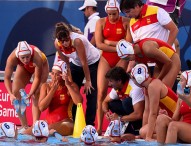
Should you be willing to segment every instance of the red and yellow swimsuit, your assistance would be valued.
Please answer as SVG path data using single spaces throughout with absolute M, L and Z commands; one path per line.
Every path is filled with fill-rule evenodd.
M 181 102 L 180 113 L 183 118 L 182 121 L 187 123 L 191 124 L 191 107 L 190 107 L 183 101 Z
M 146 64 L 152 62 L 153 62 L 157 63 L 158 61 L 157 62 L 155 58 L 149 58 L 146 56 L 145 55 L 142 48 L 144 42 L 149 41 L 155 41 L 159 46 L 159 50 L 160 50 L 164 53 L 170 58 L 174 55 L 175 52 L 171 46 L 164 42 L 158 39 L 152 38 L 147 38 L 143 39 L 134 44 L 135 46 L 136 44 L 139 45 L 140 51 L 141 49 L 142 57 L 138 57 L 137 54 L 135 60 L 139 62 L 139 63 L 143 63 Z
M 119 21 L 114 24 L 110 23 L 108 17 L 106 19 L 105 26 L 103 30 L 103 33 L 104 39 L 111 41 L 120 41 L 120 40 L 125 38 L 126 32 L 126 31 L 123 26 L 122 17 L 120 17 Z M 113 67 L 117 64 L 120 59 L 117 54 L 116 52 L 107 52 L 103 51 L 102 55 L 107 61 L 110 66 L 111 67 Z
M 55 92 L 50 104 L 48 108 L 46 119 L 48 123 L 48 124 L 52 124 L 68 118 L 72 118 L 72 108 L 73 102 L 71 98 L 68 94 L 68 91 L 66 86 L 62 87 L 61 89 L 57 89 L 56 92 Z
M 165 109 L 170 117 L 172 117 L 174 112 L 175 112 L 177 102 L 178 98 L 176 94 L 173 92 L 171 88 L 167 87 L 168 88 L 168 92 L 166 96 L 164 98 L 160 99 L 159 105 L 161 109 Z

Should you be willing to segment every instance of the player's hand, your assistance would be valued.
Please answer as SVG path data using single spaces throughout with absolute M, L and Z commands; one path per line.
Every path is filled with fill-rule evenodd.
M 10 97 L 11 105 L 13 105 L 13 101 L 17 99 L 16 98 L 13 94 L 10 94 Z
M 91 82 L 92 81 L 86 81 L 84 85 L 84 92 L 87 96 L 89 92 L 90 95 L 91 93 L 92 88 L 94 90 L 95 90 L 92 85 Z
M 59 83 L 58 79 L 55 79 L 52 84 L 51 88 L 53 88 L 55 92 L 58 88 L 59 86 L 59 85 L 58 81 Z
M 119 115 L 115 113 L 112 113 L 110 116 L 110 120 L 113 120 L 111 121 L 119 119 Z
M 109 111 L 105 113 L 106 119 L 110 121 L 110 117 L 111 113 Z
M 71 85 L 71 83 L 69 79 L 69 77 L 67 73 L 63 73 L 62 76 L 62 78 L 65 82 L 66 87 L 67 85 Z

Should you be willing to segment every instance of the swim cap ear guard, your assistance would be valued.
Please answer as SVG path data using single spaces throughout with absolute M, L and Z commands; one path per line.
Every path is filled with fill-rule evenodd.
M 134 50 L 132 44 L 123 39 L 121 40 L 117 43 L 116 48 L 117 53 L 120 58 L 125 58 L 129 56 L 127 55 L 134 54 Z
M 148 70 L 147 66 L 144 64 L 138 64 L 132 69 L 131 74 L 131 76 L 134 77 L 138 84 L 142 84 L 146 79 L 147 81 L 148 76 L 149 78 Z

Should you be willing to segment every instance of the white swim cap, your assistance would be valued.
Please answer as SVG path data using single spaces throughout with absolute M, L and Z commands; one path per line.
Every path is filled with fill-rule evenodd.
M 0 124 L 0 137 L 4 137 L 4 136 L 12 138 L 14 138 L 16 134 L 17 128 L 15 124 L 11 122 L 4 122 Z
M 131 74 L 133 78 L 134 77 L 136 81 L 140 84 L 141 84 L 149 77 L 148 70 L 147 66 L 144 64 L 138 64 L 131 70 Z
M 107 10 L 118 10 L 120 13 L 120 8 L 118 0 L 108 0 L 106 3 L 105 7 L 105 11 L 107 14 Z
M 184 71 L 181 75 L 185 77 L 186 81 L 186 85 L 191 86 L 191 70 L 186 70 L 188 71 Z
M 53 69 L 60 71 L 63 73 L 67 73 L 67 66 L 65 62 L 63 61 L 59 61 L 55 63 L 52 68 Z
M 83 130 L 81 134 L 81 140 L 86 144 L 91 144 L 95 143 L 96 139 L 97 141 L 98 135 L 98 134 L 95 128 L 96 127 L 94 127 L 91 125 L 87 125 Z
M 117 43 L 116 48 L 117 53 L 120 58 L 124 58 L 128 56 L 130 54 L 134 54 L 134 50 L 132 44 L 123 39 L 121 40 Z
M 33 127 L 32 132 L 35 137 L 48 137 L 49 133 L 48 125 L 46 121 L 42 120 L 37 120 L 39 121 L 36 121 Z
M 104 135 L 104 136 L 108 136 L 117 137 L 121 136 L 122 124 L 123 123 L 119 120 L 114 120 L 110 122 L 108 126 L 105 134 Z
M 19 55 L 24 55 L 31 54 L 31 56 L 33 51 L 29 44 L 25 41 L 22 41 L 18 43 L 18 44 L 15 52 L 17 59 Z

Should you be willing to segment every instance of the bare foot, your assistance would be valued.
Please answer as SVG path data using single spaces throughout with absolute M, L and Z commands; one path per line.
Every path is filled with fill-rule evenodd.
M 113 142 L 121 143 L 121 137 L 110 137 L 110 141 Z
M 121 140 L 124 141 L 134 141 L 135 139 L 135 135 L 128 133 L 127 134 L 123 134 L 121 137 Z

